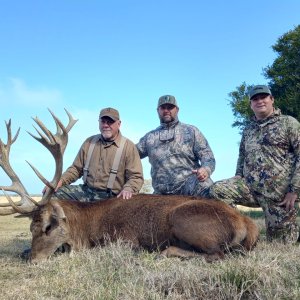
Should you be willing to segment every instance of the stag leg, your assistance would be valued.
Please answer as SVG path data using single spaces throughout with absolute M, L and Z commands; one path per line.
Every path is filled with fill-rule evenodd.
M 161 255 L 168 257 L 177 257 L 184 258 L 197 257 L 201 255 L 200 253 L 188 250 L 186 250 L 179 248 L 175 246 L 170 246 L 161 252 Z
M 211 262 L 217 260 L 224 259 L 224 253 L 221 251 L 214 253 L 210 254 L 197 252 L 188 250 L 186 250 L 173 246 L 171 246 L 161 252 L 161 255 L 168 257 L 176 257 L 185 258 L 200 257 L 204 257 L 207 262 Z

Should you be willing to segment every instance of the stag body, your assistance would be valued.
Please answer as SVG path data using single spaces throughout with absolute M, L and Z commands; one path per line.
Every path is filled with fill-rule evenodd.
M 52 199 L 45 205 L 41 207 L 34 213 L 31 228 L 33 238 L 31 257 L 32 261 L 37 261 L 45 259 L 51 255 L 62 245 L 68 245 L 71 250 L 78 250 L 104 244 L 107 237 L 114 241 L 120 238 L 131 243 L 134 248 L 144 248 L 148 250 L 162 250 L 166 256 L 178 256 L 182 257 L 204 255 L 208 260 L 216 258 L 223 258 L 225 248 L 233 248 L 241 245 L 245 250 L 250 250 L 255 246 L 258 236 L 258 229 L 251 219 L 242 215 L 236 210 L 217 200 L 198 199 L 184 196 L 164 196 L 140 194 L 128 200 L 112 199 L 94 203 L 85 203 Z

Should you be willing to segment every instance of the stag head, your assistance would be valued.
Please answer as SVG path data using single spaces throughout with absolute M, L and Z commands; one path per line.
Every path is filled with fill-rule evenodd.
M 32 217 L 32 221 L 30 227 L 32 235 L 32 245 L 30 259 L 32 263 L 38 262 L 42 260 L 46 259 L 56 252 L 59 248 L 60 251 L 71 252 L 72 246 L 72 239 L 70 233 L 69 225 L 67 220 L 63 209 L 55 199 L 51 199 L 49 202 L 42 206 L 37 210 L 33 212 Z

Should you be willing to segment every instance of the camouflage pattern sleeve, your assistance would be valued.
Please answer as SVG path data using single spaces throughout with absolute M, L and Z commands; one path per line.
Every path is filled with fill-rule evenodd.
M 194 149 L 195 157 L 197 157 L 201 163 L 201 167 L 203 167 L 208 171 L 209 175 L 209 176 L 214 172 L 215 168 L 215 160 L 214 155 L 211 149 L 207 140 L 204 136 L 200 131 L 200 130 L 195 127 L 194 128 L 195 139 L 194 144 Z
M 148 156 L 147 150 L 147 146 L 146 143 L 147 139 L 146 134 L 145 136 L 140 139 L 140 140 L 136 145 L 136 147 L 140 156 L 141 160 L 142 159 Z
M 290 192 L 294 192 L 298 194 L 299 197 L 300 195 L 300 123 L 295 119 L 291 117 L 288 117 L 288 128 L 291 146 L 294 153 L 294 172 L 293 172 L 290 184 L 289 189 Z
M 244 134 L 243 134 L 239 148 L 239 158 L 238 156 L 236 171 L 235 176 L 239 176 L 243 177 L 243 171 L 245 155 L 244 152 L 245 152 L 244 147 L 245 149 L 245 139 Z

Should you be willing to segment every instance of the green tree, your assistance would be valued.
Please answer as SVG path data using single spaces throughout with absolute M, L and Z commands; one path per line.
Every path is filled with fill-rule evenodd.
M 237 87 L 235 91 L 229 93 L 229 95 L 231 99 L 229 103 L 232 109 L 235 119 L 234 123 L 232 125 L 233 127 L 237 127 L 241 129 L 242 130 L 246 126 L 250 119 L 253 114 L 252 110 L 251 109 L 250 110 L 248 93 L 251 87 L 252 86 L 246 86 L 248 85 L 244 82 L 239 86 Z
M 264 75 L 268 82 L 275 100 L 275 106 L 281 109 L 282 113 L 290 115 L 294 117 L 300 121 L 300 24 L 293 29 L 283 35 L 277 40 L 276 44 L 271 47 L 277 53 L 277 57 L 271 66 L 264 68 Z M 240 128 L 241 130 L 246 126 L 253 114 L 249 106 L 249 100 L 248 95 L 249 89 L 254 85 L 248 85 L 244 82 L 234 91 L 228 94 L 230 98 L 229 103 L 233 111 L 235 120 L 232 126 Z

